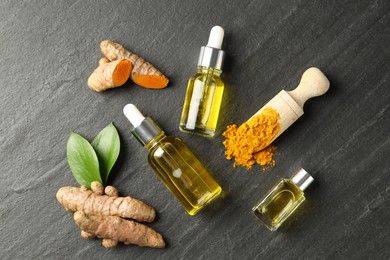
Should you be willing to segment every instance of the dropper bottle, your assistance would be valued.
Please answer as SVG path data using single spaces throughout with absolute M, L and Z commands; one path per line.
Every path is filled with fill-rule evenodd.
M 207 204 L 219 196 L 222 190 L 218 184 L 195 156 L 179 138 L 166 136 L 164 132 L 159 127 L 150 117 L 145 118 L 135 105 L 129 104 L 124 107 L 123 111 L 125 115 L 134 127 L 132 133 L 143 146 L 149 150 L 148 158 L 148 162 L 171 192 L 180 202 L 190 215 L 194 215 Z
M 189 79 L 186 95 L 182 112 L 179 129 L 184 132 L 210 137 L 214 136 L 216 128 L 220 110 L 224 88 L 224 84 L 220 77 L 222 69 L 225 53 L 221 48 L 224 35 L 224 31 L 222 27 L 218 26 L 214 26 L 211 30 L 207 46 L 202 46 L 200 52 L 198 63 L 198 69 L 196 74 Z

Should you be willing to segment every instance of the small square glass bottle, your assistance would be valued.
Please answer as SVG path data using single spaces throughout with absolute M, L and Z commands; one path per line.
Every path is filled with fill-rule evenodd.
M 252 210 L 256 217 L 261 220 L 268 229 L 275 232 L 280 226 L 296 209 L 305 199 L 304 191 L 315 179 L 303 169 L 300 169 L 294 176 L 289 179 L 281 179 L 266 195 Z

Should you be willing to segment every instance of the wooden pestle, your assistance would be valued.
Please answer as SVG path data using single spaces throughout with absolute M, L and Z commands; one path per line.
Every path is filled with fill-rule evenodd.
M 302 75 L 300 83 L 294 90 L 290 91 L 282 90 L 266 104 L 254 115 L 251 118 L 261 113 L 263 109 L 269 107 L 274 109 L 280 114 L 280 129 L 279 131 L 269 144 L 263 147 L 264 148 L 274 141 L 279 136 L 300 117 L 304 114 L 303 108 L 304 104 L 310 98 L 322 95 L 328 91 L 330 83 L 326 76 L 317 68 L 313 67 L 306 70 Z

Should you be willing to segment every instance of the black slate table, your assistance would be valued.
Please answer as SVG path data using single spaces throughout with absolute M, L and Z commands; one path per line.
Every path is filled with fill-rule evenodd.
M 390 253 L 390 116 L 390 2 L 386 0 L 370 1 L 278 1 L 272 0 L 250 1 L 20 1 L 3 0 L 0 4 L 0 59 L 1 63 L 0 122 L 1 177 L 0 196 L 0 259 L 135 259 L 254 259 L 390 259 Z M 120 156 L 110 180 L 124 194 L 139 198 L 156 208 L 159 217 L 150 226 L 162 233 L 167 243 L 167 248 L 162 250 L 121 245 L 111 251 L 102 247 L 99 240 L 90 241 L 82 239 L 72 217 L 54 198 L 60 186 L 77 185 L 68 167 L 66 157 L 66 143 L 71 131 L 80 133 L 90 140 L 110 122 L 114 122 L 120 134 L 122 146 Z M 303 71 L 312 66 L 319 67 L 329 78 L 332 86 L 326 95 L 308 101 L 305 106 L 305 115 L 274 142 L 277 146 L 276 166 L 264 172 L 257 166 L 249 170 L 232 167 L 232 162 L 225 159 L 221 132 L 229 123 L 243 123 L 266 102 L 282 89 L 292 90 L 297 84 Z M 211 172 L 224 189 L 224 197 L 194 217 L 189 216 L 163 185 L 146 162 L 147 152 L 130 133 L 131 127 L 121 111 L 126 103 L 136 103 L 144 113 L 153 117 L 169 134 L 181 137 Z M 223 46 L 227 53 L 223 76 L 226 88 L 217 135 L 211 139 L 180 133 L 178 126 L 188 78 L 195 72 L 199 48 L 207 43 L 209 31 L 213 25 L 221 25 L 227 32 Z M 129 82 L 123 87 L 103 93 L 95 93 L 87 88 L 86 81 L 101 56 L 98 45 L 102 39 L 112 39 L 139 53 L 170 77 L 169 87 L 163 90 L 147 90 Z M 317 180 L 307 192 L 307 202 L 292 218 L 288 224 L 275 233 L 269 232 L 249 211 L 266 191 L 282 177 L 288 177 L 302 166 Z

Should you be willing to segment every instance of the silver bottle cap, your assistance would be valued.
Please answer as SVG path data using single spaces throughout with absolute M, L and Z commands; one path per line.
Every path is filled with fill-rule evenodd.
M 198 66 L 208 67 L 215 68 L 221 71 L 223 63 L 225 55 L 225 53 L 223 50 L 210 47 L 206 46 L 202 46 L 200 52 L 200 54 L 198 62 Z
M 302 168 L 292 177 L 291 176 L 291 181 L 294 182 L 303 192 L 314 180 L 314 178 Z
M 144 146 L 154 139 L 156 136 L 163 132 L 155 122 L 149 117 L 147 117 L 142 121 L 140 125 L 136 127 L 131 131 L 132 133 L 140 143 Z

